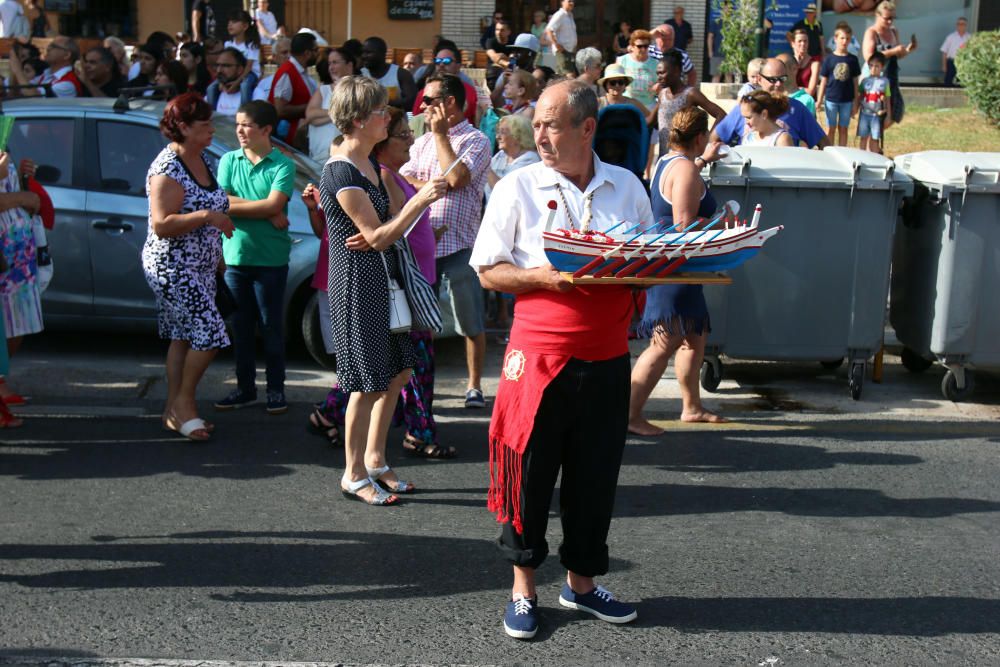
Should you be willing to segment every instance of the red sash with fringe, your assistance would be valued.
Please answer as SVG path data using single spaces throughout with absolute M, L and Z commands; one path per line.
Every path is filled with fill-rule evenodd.
M 518 296 L 515 305 L 515 315 L 495 401 L 490 428 L 490 481 L 487 506 L 500 523 L 511 522 L 518 533 L 522 532 L 520 497 L 522 477 L 522 458 L 533 430 L 536 414 L 546 387 L 562 370 L 571 358 L 587 361 L 603 361 L 628 353 L 628 331 L 633 305 L 631 292 L 627 287 L 594 285 L 575 288 L 566 293 L 539 290 Z

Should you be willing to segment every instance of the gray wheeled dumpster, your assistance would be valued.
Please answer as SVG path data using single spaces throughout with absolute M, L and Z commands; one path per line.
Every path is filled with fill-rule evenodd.
M 1000 163 L 999 153 L 963 153 L 952 151 L 929 151 L 897 157 L 897 167 L 916 181 L 914 195 L 905 201 L 894 244 L 890 320 L 903 347 L 903 364 L 914 373 L 926 370 L 936 360 L 948 368 L 940 386 L 946 399 L 957 401 L 968 397 L 974 388 L 971 368 L 1000 369 Z
M 742 359 L 788 361 L 815 360 L 834 369 L 848 359 L 850 392 L 856 400 L 860 398 L 867 361 L 882 348 L 893 231 L 903 197 L 913 192 L 910 178 L 897 172 L 892 161 L 879 155 L 850 148 L 828 148 L 822 151 L 758 146 L 739 146 L 708 170 L 710 186 L 718 201 L 736 200 L 745 214 L 762 204 L 761 228 L 783 225 L 785 230 L 765 245 L 758 256 L 731 272 L 733 285 L 704 287 L 712 323 L 701 380 L 705 390 L 715 391 L 724 372 L 718 355 Z

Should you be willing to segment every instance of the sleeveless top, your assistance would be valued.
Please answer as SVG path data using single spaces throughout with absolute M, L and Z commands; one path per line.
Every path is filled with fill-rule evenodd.
M 663 196 L 660 190 L 660 183 L 666 172 L 677 159 L 689 159 L 681 155 L 672 155 L 668 154 L 658 160 L 651 183 L 650 191 L 651 197 L 651 206 L 654 220 L 664 229 L 673 225 L 672 203 Z M 702 218 L 709 218 L 716 212 L 717 206 L 716 200 L 705 184 L 696 216 Z
M 694 88 L 689 86 L 667 100 L 666 95 L 670 89 L 665 89 L 660 92 L 658 109 L 657 113 L 659 146 L 659 155 L 665 155 L 669 150 L 669 134 L 673 116 L 682 108 L 688 105 L 688 97 Z
M 388 69 L 382 77 L 376 78 L 367 68 L 363 68 L 361 73 L 365 76 L 376 80 L 388 91 L 388 103 L 393 104 L 401 99 L 401 94 L 399 80 L 399 67 L 394 64 L 390 64 Z
M 783 134 L 787 134 L 787 131 L 780 128 L 766 138 L 761 138 L 757 132 L 748 132 L 744 139 L 743 144 L 746 145 L 754 145 L 777 146 L 777 141 Z
M 330 156 L 330 146 L 333 141 L 340 133 L 335 124 L 331 122 L 320 126 L 309 125 L 308 130 L 310 158 L 321 164 L 325 164 Z M 329 110 L 330 103 L 332 96 L 332 86 L 328 84 L 320 85 L 321 107 L 325 110 Z

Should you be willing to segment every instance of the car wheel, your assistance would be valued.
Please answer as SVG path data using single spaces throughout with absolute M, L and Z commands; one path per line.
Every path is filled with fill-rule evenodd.
M 301 328 L 303 341 L 307 351 L 321 367 L 331 370 L 336 370 L 336 360 L 335 356 L 326 352 L 321 329 L 318 300 L 320 292 L 314 292 L 307 301 L 302 314 Z

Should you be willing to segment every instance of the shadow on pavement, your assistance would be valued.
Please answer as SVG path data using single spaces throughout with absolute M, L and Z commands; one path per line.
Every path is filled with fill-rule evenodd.
M 741 512 L 777 512 L 789 515 L 839 518 L 880 517 L 939 518 L 962 514 L 1000 511 L 1000 502 L 969 498 L 893 498 L 876 489 L 832 488 L 818 488 L 800 489 L 776 487 L 739 488 L 703 485 L 656 484 L 647 486 L 619 485 L 616 500 L 615 517 L 660 516 Z
M 687 631 L 844 633 L 863 635 L 898 635 L 931 637 L 955 634 L 1000 633 L 1000 600 L 962 597 L 826 598 L 684 598 L 668 597 L 645 599 L 639 606 L 639 624 Z
M 93 536 L 94 544 L 66 545 L 0 545 L 0 561 L 40 560 L 45 562 L 74 561 L 101 562 L 95 569 L 66 569 L 34 574 L 0 574 L 0 581 L 32 588 L 79 589 L 90 590 L 134 588 L 207 588 L 216 590 L 209 597 L 220 601 L 249 602 L 360 600 L 381 600 L 442 597 L 493 589 L 509 581 L 510 571 L 491 540 L 433 537 L 384 533 L 322 531 L 259 532 L 211 531 L 154 536 Z M 551 583 L 564 576 L 554 558 L 549 567 L 539 570 L 539 585 Z M 633 568 L 631 562 L 614 560 L 612 566 L 616 572 Z M 326 587 L 323 591 L 294 591 L 313 587 Z
M 924 459 L 912 455 L 877 452 L 835 451 L 819 446 L 743 440 L 731 436 L 739 430 L 730 429 L 710 434 L 705 431 L 662 435 L 661 442 L 646 446 L 632 446 L 625 448 L 624 465 L 655 466 L 662 470 L 674 472 L 724 473 L 775 471 L 794 471 L 826 469 L 841 465 L 912 465 L 922 463 Z M 774 432 L 742 431 L 749 436 L 766 438 L 775 436 Z

